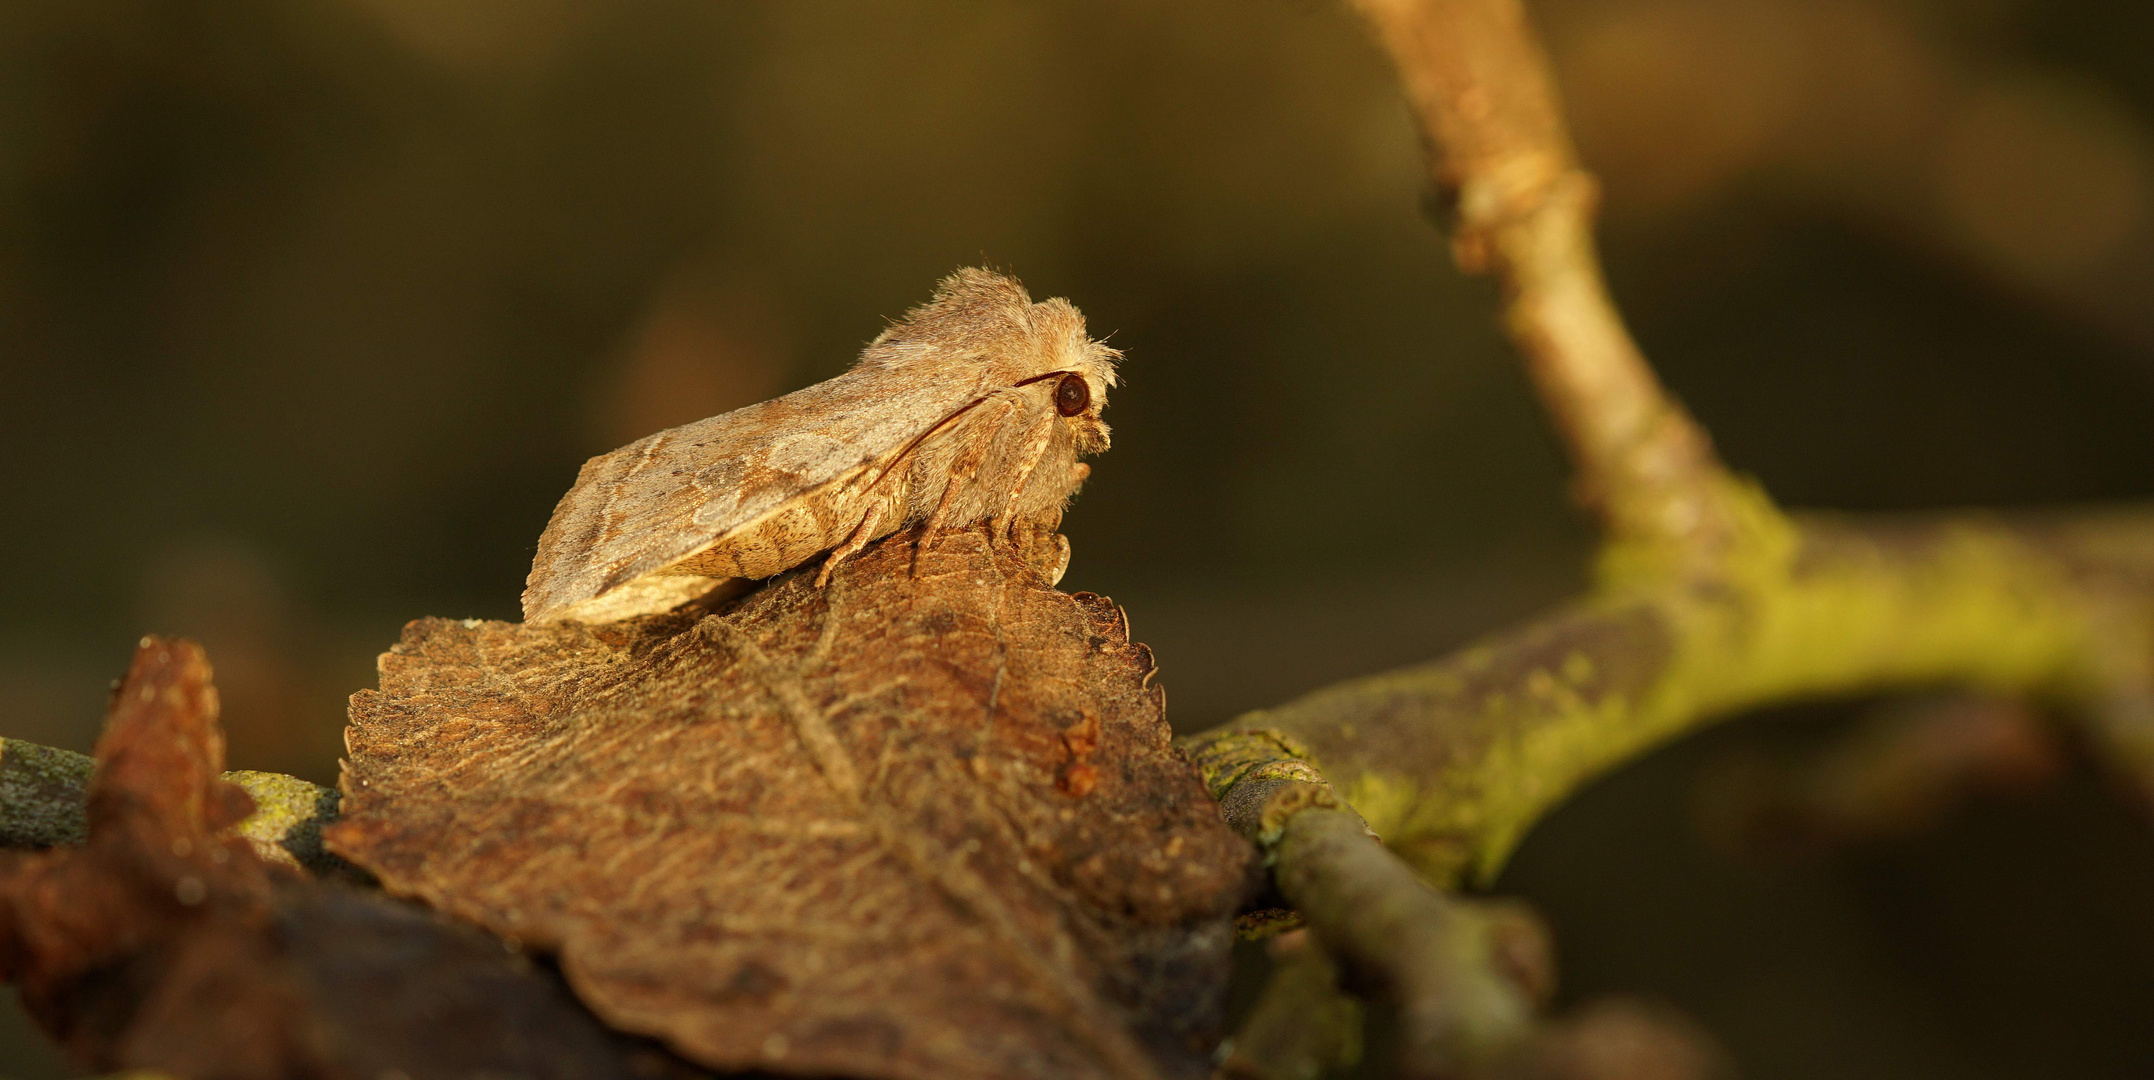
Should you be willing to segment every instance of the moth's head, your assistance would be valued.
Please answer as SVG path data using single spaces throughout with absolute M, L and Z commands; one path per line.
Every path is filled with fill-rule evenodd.
M 1109 447 L 1109 428 L 1100 417 L 1110 388 L 1118 383 L 1116 366 L 1120 353 L 1088 337 L 1082 315 L 1067 300 L 1056 298 L 1030 305 L 1029 315 L 1035 346 L 1024 380 L 1029 380 L 1072 433 L 1078 456 L 1100 453 Z
M 1051 409 L 1071 429 L 1080 456 L 1107 450 L 1109 429 L 1100 417 L 1109 389 L 1117 384 L 1116 364 L 1121 354 L 1088 336 L 1082 314 L 1064 298 L 1034 302 L 1018 280 L 983 268 L 964 268 L 940 281 L 931 299 L 878 337 L 863 360 L 882 354 L 889 363 L 919 368 L 924 376 L 971 378 L 974 392 L 984 394 L 1016 386 Z

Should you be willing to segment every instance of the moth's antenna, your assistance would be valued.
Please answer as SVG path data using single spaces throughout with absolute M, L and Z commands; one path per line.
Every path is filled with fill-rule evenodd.
M 953 411 L 910 442 L 898 454 L 894 456 L 862 491 L 871 491 L 928 438 L 954 421 L 964 413 L 991 399 L 994 394 L 981 396 Z
M 878 473 L 862 491 L 871 491 L 927 439 L 958 419 L 963 414 L 990 400 L 1007 389 L 1013 389 L 1048 379 L 1075 373 L 1071 371 L 1057 370 L 1019 380 L 1009 386 L 981 396 L 954 410 L 911 441 Z

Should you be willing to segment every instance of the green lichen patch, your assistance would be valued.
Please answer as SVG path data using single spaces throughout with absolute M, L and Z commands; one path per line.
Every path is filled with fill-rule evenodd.
M 86 792 L 96 763 L 86 755 L 12 739 L 0 739 L 0 844 L 10 847 L 47 847 L 82 843 L 87 834 L 85 810 Z

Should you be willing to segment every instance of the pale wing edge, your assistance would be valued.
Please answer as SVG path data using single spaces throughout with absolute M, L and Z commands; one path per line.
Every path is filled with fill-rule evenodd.
M 845 483 L 876 467 L 897 450 L 893 450 L 876 459 L 860 463 L 821 482 L 804 486 L 745 517 L 685 535 L 677 533 L 675 543 L 647 546 L 609 567 L 585 563 L 573 574 L 551 574 L 541 581 L 535 566 L 522 600 L 526 622 L 546 622 L 564 611 L 663 570 L 757 526 L 783 510 L 790 501 Z M 542 534 L 540 551 L 542 561 L 552 529 L 551 524 L 547 534 Z M 587 544 L 579 554 L 588 558 L 591 548 Z

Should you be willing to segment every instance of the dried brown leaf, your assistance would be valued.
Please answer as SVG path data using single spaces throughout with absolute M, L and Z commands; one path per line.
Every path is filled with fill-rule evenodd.
M 0 974 L 19 984 L 29 1009 L 83 1064 L 100 1069 L 153 1069 L 184 1077 L 257 1080 L 302 1076 L 326 1080 L 511 1076 L 542 1080 L 621 1080 L 647 1072 L 684 1074 L 681 1064 L 607 1033 L 550 975 L 509 953 L 494 939 L 378 895 L 315 883 L 257 858 L 252 845 L 229 830 L 251 807 L 246 793 L 222 779 L 223 744 L 209 668 L 197 645 L 146 638 L 114 703 L 88 796 L 89 836 L 82 847 L 0 858 Z
M 270 877 L 245 840 L 216 834 L 244 817 L 253 805 L 244 791 L 220 780 L 224 750 L 209 667 L 198 645 L 146 637 L 113 701 L 106 730 L 99 742 L 87 803 L 89 835 L 84 847 L 0 859 L 0 975 L 20 986 L 26 1003 L 53 1032 L 88 1057 L 113 1042 L 125 1017 L 87 1016 L 73 1001 L 86 977 L 173 937 L 214 910 L 257 903 L 270 892 Z
M 330 848 L 379 875 L 385 886 L 558 954 L 572 985 L 612 1025 L 657 1036 L 706 1066 L 910 1079 L 1192 1076 L 1216 1030 L 1235 907 L 1249 885 L 1253 852 L 1231 832 L 1170 738 L 1148 648 L 1130 643 L 1121 610 L 1101 598 L 1056 592 L 1035 567 L 1058 556 L 1055 536 L 1027 537 L 1023 553 L 971 531 L 946 535 L 917 558 L 905 533 L 849 562 L 823 590 L 796 573 L 713 614 L 692 610 L 602 625 L 420 620 L 381 662 L 382 689 L 354 697 L 344 819 L 327 834 Z

